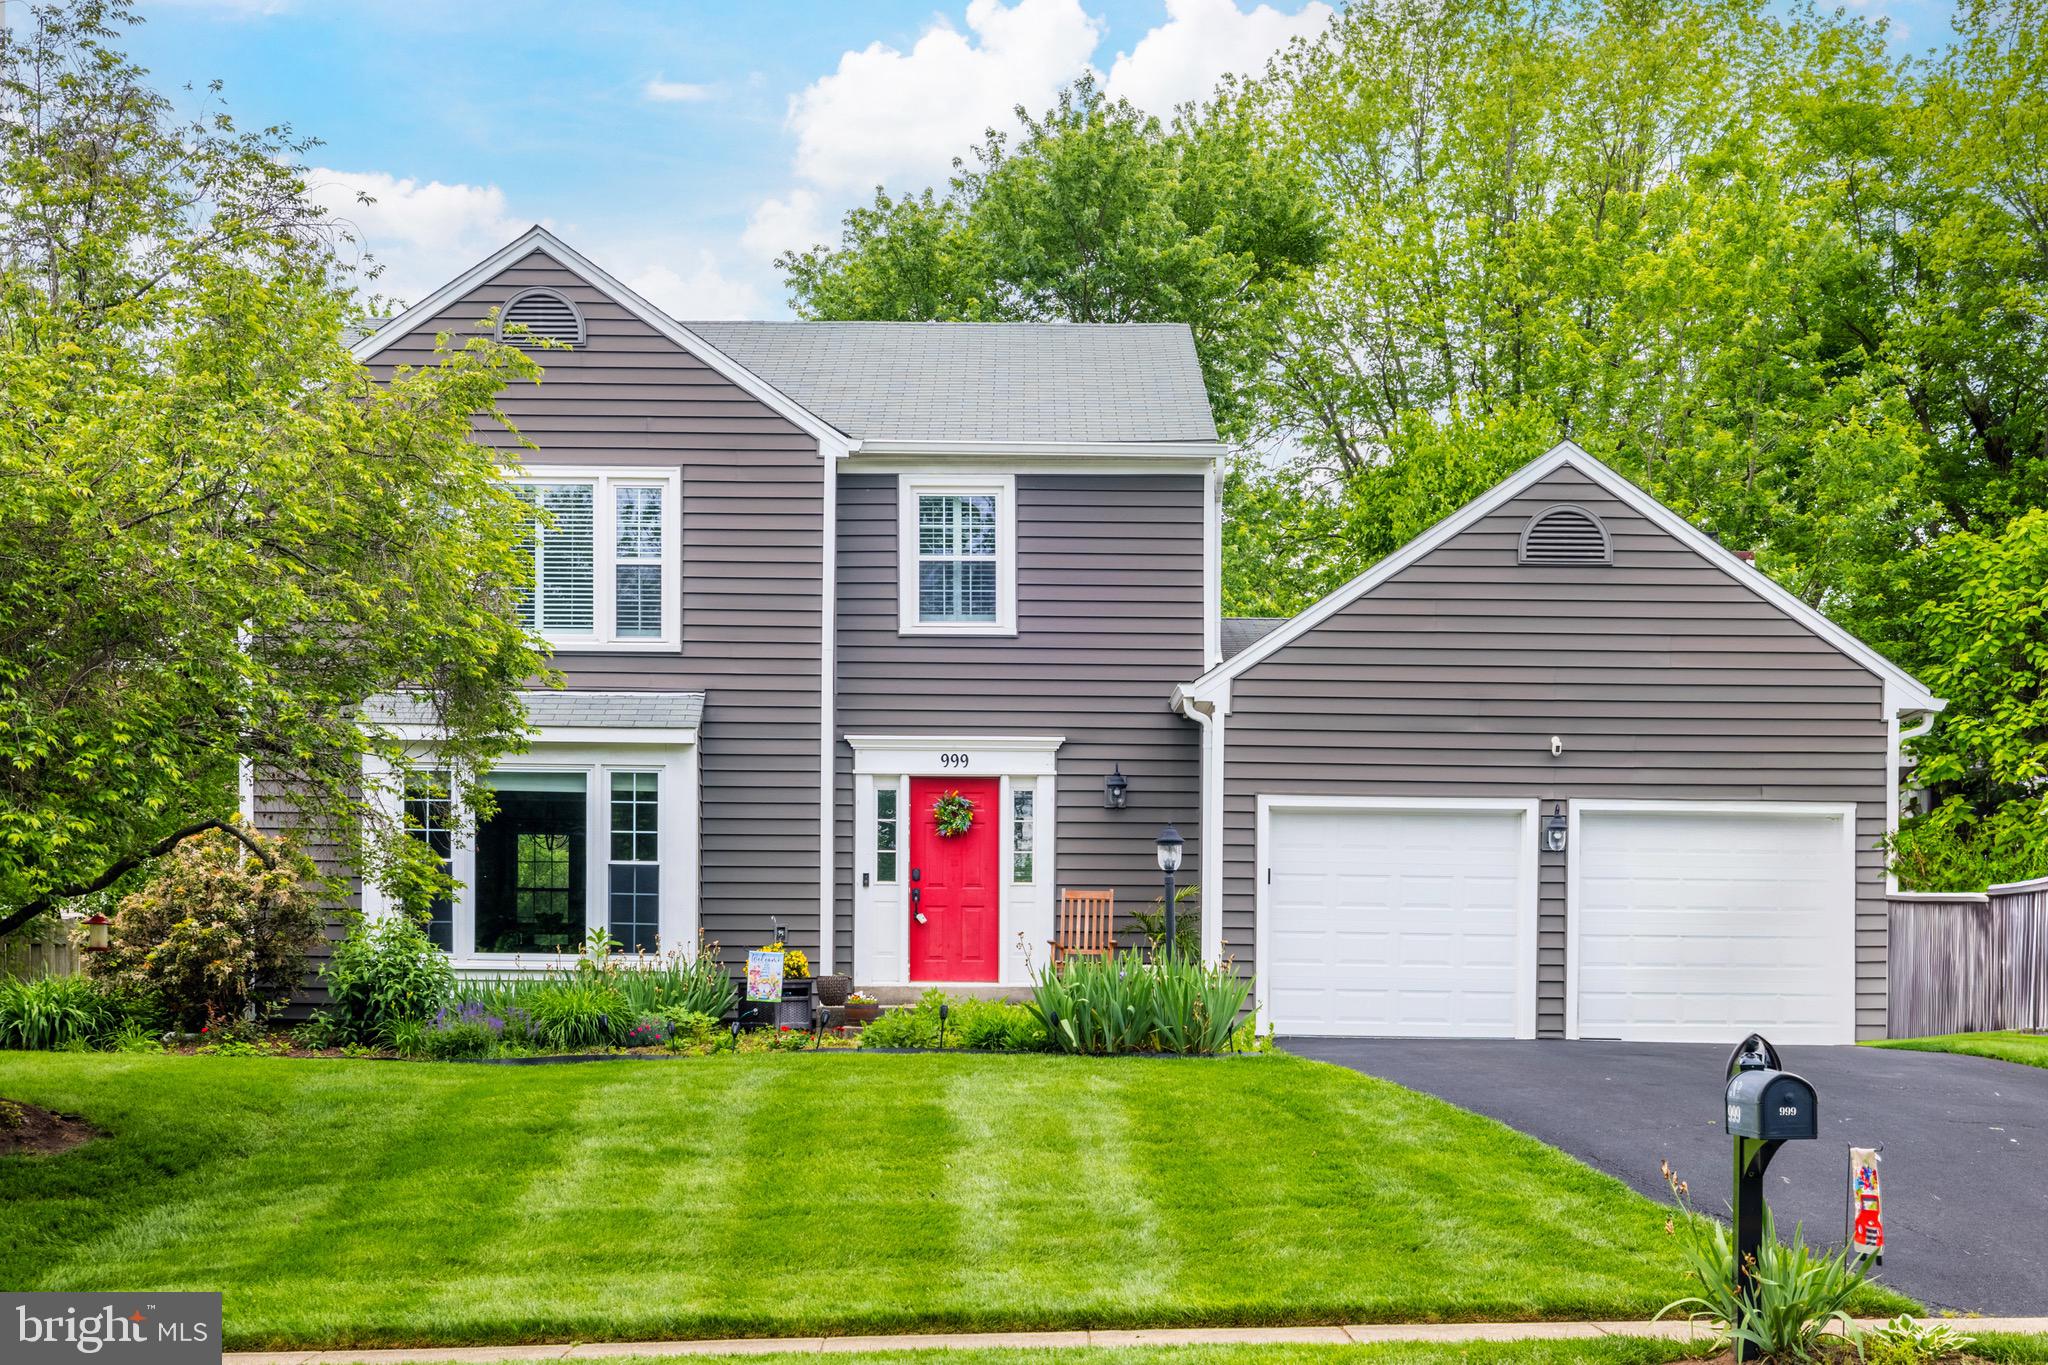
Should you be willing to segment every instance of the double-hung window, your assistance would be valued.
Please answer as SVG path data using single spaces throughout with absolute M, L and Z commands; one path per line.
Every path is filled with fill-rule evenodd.
M 904 634 L 965 634 L 1010 635 L 1016 633 L 1015 538 L 1015 482 L 1011 476 L 939 476 L 903 475 L 899 483 L 899 631 Z
M 546 515 L 532 517 L 525 543 L 532 557 L 532 581 L 519 603 L 520 622 L 561 650 L 674 648 L 679 642 L 678 512 L 675 474 L 664 471 L 545 469 L 529 467 L 516 484 L 520 499 Z

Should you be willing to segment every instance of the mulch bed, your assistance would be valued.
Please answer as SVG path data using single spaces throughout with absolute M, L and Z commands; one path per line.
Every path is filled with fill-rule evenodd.
M 18 1154 L 54 1155 L 81 1145 L 101 1135 L 97 1129 L 78 1116 L 61 1114 L 28 1103 L 0 1099 L 0 1157 Z M 18 1111 L 19 1123 L 12 1122 Z

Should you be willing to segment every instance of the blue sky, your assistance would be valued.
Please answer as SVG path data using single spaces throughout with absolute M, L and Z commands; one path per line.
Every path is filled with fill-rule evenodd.
M 1037 109 L 1084 67 L 1101 72 L 1110 90 L 1157 112 L 1207 91 L 1221 71 L 1256 69 L 1288 37 L 1321 29 L 1330 9 L 1319 0 L 843 0 L 836 3 L 579 0 L 145 0 L 129 47 L 165 89 L 222 78 L 228 108 L 245 126 L 285 122 L 325 143 L 311 157 L 331 206 L 347 214 L 384 268 L 383 291 L 413 300 L 538 220 L 672 312 L 683 317 L 786 316 L 773 258 L 780 249 L 831 238 L 838 213 L 879 181 L 901 189 L 935 182 L 978 132 L 1020 102 Z M 1946 36 L 1946 0 L 1866 0 L 1852 9 L 1892 18 L 1896 46 L 1921 50 Z M 355 207 L 356 190 L 373 193 L 376 206 Z

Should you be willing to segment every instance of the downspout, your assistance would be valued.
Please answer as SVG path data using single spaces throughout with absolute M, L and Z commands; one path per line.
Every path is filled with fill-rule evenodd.
M 1223 798 L 1225 711 L 1212 700 L 1197 700 L 1176 689 L 1170 703 L 1174 710 L 1197 723 L 1201 734 L 1199 829 L 1202 865 L 1202 955 L 1205 963 L 1216 966 L 1222 959 Z
M 1887 822 L 1888 843 L 1898 832 L 1901 819 L 1900 795 L 1903 778 L 1903 749 L 1905 744 L 1928 734 L 1939 711 L 1902 709 L 1893 712 L 1888 718 L 1889 771 Z M 1886 889 L 1888 895 L 1900 892 L 1889 847 L 1886 854 Z M 1901 729 L 1901 718 L 1916 714 L 1921 717 L 1910 729 Z

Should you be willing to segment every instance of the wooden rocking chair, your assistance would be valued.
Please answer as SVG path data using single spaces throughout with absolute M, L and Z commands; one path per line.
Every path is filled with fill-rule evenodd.
M 1114 920 L 1114 890 L 1067 890 L 1063 889 L 1060 895 L 1055 938 L 1051 939 L 1052 965 L 1056 971 L 1070 957 L 1113 957 L 1116 951 Z

